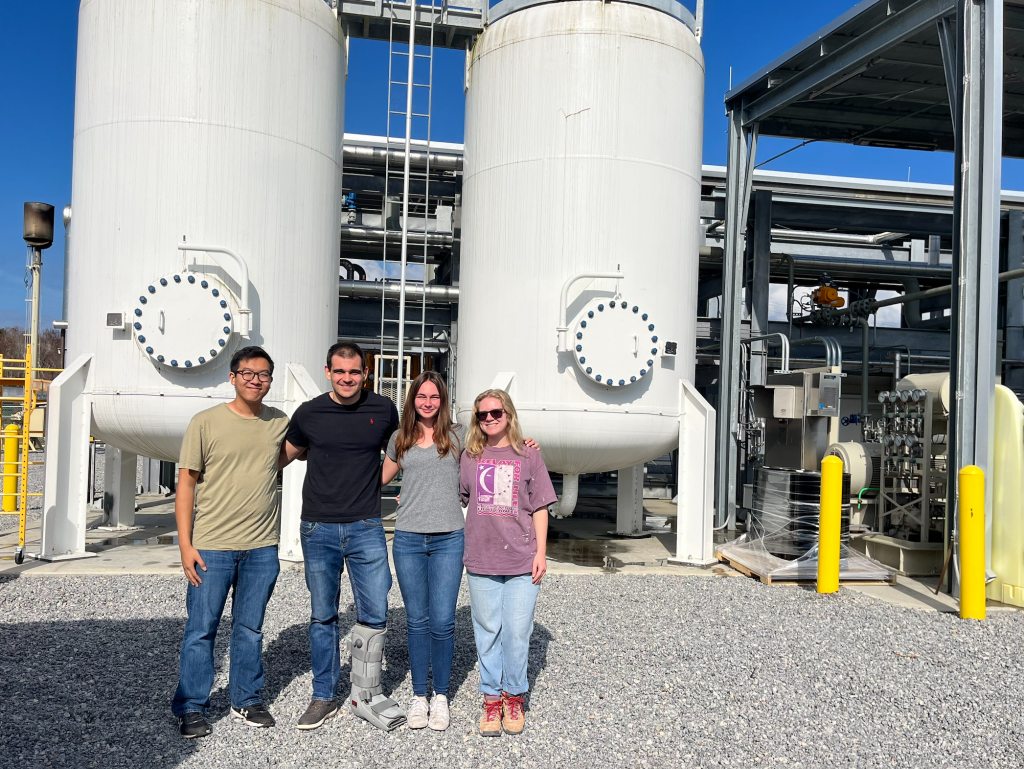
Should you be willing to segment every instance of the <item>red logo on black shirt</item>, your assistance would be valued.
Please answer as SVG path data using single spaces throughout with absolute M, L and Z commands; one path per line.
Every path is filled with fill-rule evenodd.
M 371 418 L 370 421 L 371 424 L 375 423 L 374 422 L 373 418 Z

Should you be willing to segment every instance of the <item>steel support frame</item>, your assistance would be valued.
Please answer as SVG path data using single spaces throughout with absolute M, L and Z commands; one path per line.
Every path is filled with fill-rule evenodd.
M 739 109 L 731 108 L 728 112 L 728 153 L 726 179 L 725 250 L 723 260 L 722 329 L 718 403 L 716 427 L 716 469 L 715 474 L 716 526 L 727 524 L 730 530 L 735 529 L 738 462 L 738 444 L 742 436 L 738 417 L 741 385 L 741 359 L 742 293 L 744 274 L 744 240 L 759 126 L 743 127 Z
M 939 19 L 954 13 L 957 3 L 965 0 L 916 0 L 903 9 L 892 13 L 872 29 L 856 37 L 829 55 L 770 90 L 766 94 L 743 106 L 742 122 L 745 127 L 760 122 L 791 103 L 814 94 L 821 95 L 855 75 L 875 57 L 889 48 L 932 25 Z
M 952 299 L 951 377 L 954 395 L 951 399 L 947 507 L 949 529 L 955 533 L 958 500 L 957 476 L 961 467 L 976 465 L 986 472 L 986 509 L 991 511 L 993 434 L 993 395 L 995 385 L 999 257 L 1003 74 L 1003 0 L 960 0 L 957 15 L 958 67 L 963 74 L 957 98 L 960 104 L 952 110 L 958 121 L 959 153 L 954 205 L 958 221 L 953 266 L 953 283 L 956 287 Z M 991 516 L 986 516 L 986 565 L 991 561 Z

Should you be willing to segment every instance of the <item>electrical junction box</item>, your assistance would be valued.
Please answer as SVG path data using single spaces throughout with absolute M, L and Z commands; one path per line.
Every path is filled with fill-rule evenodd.
M 797 409 L 797 387 L 790 385 L 778 385 L 773 388 L 773 417 L 780 419 L 790 419 L 802 416 L 800 412 L 803 409 Z
M 126 319 L 126 314 L 123 312 L 108 312 L 106 315 L 106 327 L 110 329 L 124 330 L 127 322 Z
M 818 377 L 818 382 L 816 404 L 814 398 L 809 401 L 809 416 L 828 417 L 839 417 L 841 374 L 821 373 Z

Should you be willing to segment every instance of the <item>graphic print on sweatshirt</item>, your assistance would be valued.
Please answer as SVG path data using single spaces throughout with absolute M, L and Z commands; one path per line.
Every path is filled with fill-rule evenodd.
M 521 460 L 501 460 L 480 458 L 477 464 L 477 512 L 482 515 L 518 517 L 519 508 L 518 499 L 522 465 Z

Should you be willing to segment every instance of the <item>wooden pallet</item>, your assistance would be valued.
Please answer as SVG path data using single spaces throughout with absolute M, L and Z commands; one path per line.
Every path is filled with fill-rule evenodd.
M 760 580 L 763 584 L 802 585 L 812 585 L 816 583 L 816 578 L 800 578 L 788 576 L 779 578 L 774 578 L 769 574 L 760 573 L 738 561 L 731 558 L 719 551 L 715 551 L 715 556 L 719 561 L 746 576 Z M 896 575 L 894 574 L 887 580 L 864 580 L 850 579 L 840 580 L 840 585 L 896 585 Z

